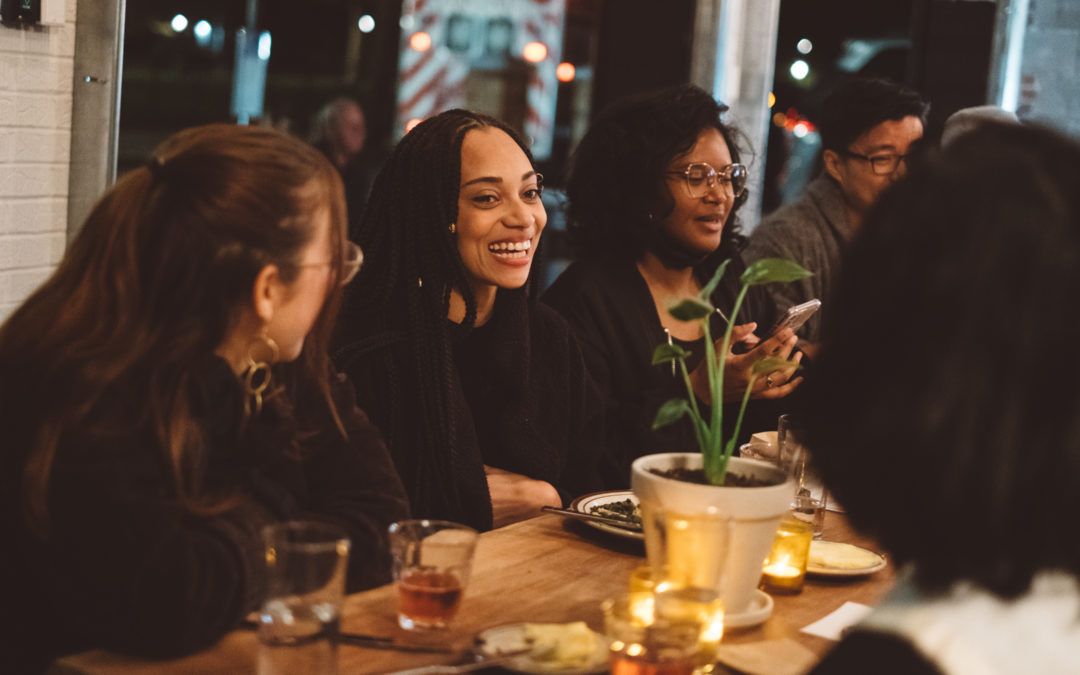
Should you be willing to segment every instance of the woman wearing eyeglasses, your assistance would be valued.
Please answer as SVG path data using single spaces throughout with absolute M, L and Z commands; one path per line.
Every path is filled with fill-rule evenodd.
M 9 622 L 0 636 L 0 672 L 38 673 L 57 655 L 96 647 L 148 657 L 173 657 L 207 647 L 237 625 L 264 598 L 265 556 L 259 530 L 269 523 L 293 519 L 317 520 L 341 526 L 352 542 L 347 584 L 352 591 L 389 581 L 386 527 L 409 513 L 404 491 L 377 431 L 354 405 L 350 385 L 332 369 L 325 349 L 341 291 L 360 263 L 359 250 L 346 242 L 343 188 L 334 168 L 314 148 L 273 130 L 215 124 L 179 132 L 158 148 L 149 164 L 125 175 L 96 205 L 54 273 L 0 328 L 0 426 L 5 434 L 0 457 L 0 533 L 6 546 L 0 562 Z
M 608 487 L 624 487 L 629 481 L 629 463 L 639 455 L 667 451 L 683 451 L 697 447 L 691 425 L 685 420 L 654 433 L 650 426 L 662 402 L 685 395 L 684 384 L 669 365 L 651 366 L 652 351 L 663 341 L 677 343 L 690 350 L 691 379 L 699 399 L 711 403 L 702 361 L 704 336 L 700 324 L 676 321 L 668 311 L 669 300 L 697 295 L 722 261 L 732 259 L 711 301 L 724 315 L 714 317 L 713 335 L 721 335 L 739 288 L 739 276 L 745 268 L 739 254 L 743 242 L 734 214 L 745 199 L 746 168 L 740 162 L 734 131 L 719 119 L 726 108 L 696 86 L 684 85 L 618 103 L 598 117 L 576 149 L 567 188 L 571 226 L 582 254 L 544 294 L 543 301 L 560 311 L 574 327 L 582 344 L 589 369 L 608 395 L 607 425 L 612 438 L 606 445 L 616 451 L 604 472 Z M 754 362 L 768 355 L 790 356 L 797 340 L 788 328 L 767 336 L 778 315 L 769 294 L 760 287 L 752 287 L 735 320 L 735 352 L 726 361 L 724 402 L 740 400 Z M 788 371 L 776 371 L 756 380 L 744 432 L 775 428 L 778 410 L 761 405 L 760 399 L 779 399 L 791 393 L 801 380 Z
M 485 530 L 539 514 L 542 505 L 556 505 L 598 486 L 601 399 L 587 375 L 579 346 L 562 317 L 527 296 L 526 285 L 547 216 L 541 201 L 542 178 L 535 170 L 530 154 L 516 133 L 494 118 L 463 110 L 450 110 L 421 123 L 406 134 L 379 173 L 357 235 L 369 258 L 342 315 L 339 330 L 343 346 L 334 357 L 355 383 L 361 405 L 383 431 L 417 516 L 453 520 Z

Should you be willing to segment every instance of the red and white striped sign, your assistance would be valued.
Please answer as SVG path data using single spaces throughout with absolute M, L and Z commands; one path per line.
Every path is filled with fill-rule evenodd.
M 551 154 L 557 86 L 556 68 L 560 60 L 566 0 L 404 0 L 402 10 L 402 32 L 397 101 L 397 131 L 400 136 L 416 122 L 450 108 L 468 106 L 465 94 L 465 81 L 472 67 L 491 60 L 492 47 L 520 59 L 527 44 L 536 42 L 546 46 L 546 55 L 536 63 L 526 91 L 525 134 L 531 138 L 533 154 L 542 159 Z

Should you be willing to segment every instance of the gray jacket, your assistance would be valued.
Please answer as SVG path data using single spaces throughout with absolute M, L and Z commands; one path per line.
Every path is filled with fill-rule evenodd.
M 773 257 L 793 260 L 812 272 L 813 276 L 793 283 L 771 284 L 767 287 L 773 296 L 780 311 L 817 297 L 823 301 L 822 307 L 799 331 L 800 337 L 811 342 L 820 341 L 823 315 L 828 310 L 828 300 L 839 278 L 843 254 L 854 233 L 848 219 L 844 198 L 839 186 L 827 173 L 812 181 L 799 199 L 778 209 L 764 218 L 751 235 L 749 244 L 742 254 L 748 262 Z

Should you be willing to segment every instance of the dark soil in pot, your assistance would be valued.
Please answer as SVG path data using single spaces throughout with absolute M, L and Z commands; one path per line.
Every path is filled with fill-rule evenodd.
M 663 477 L 690 483 L 711 485 L 705 476 L 704 469 L 691 469 L 683 467 L 675 467 L 662 470 L 654 468 L 648 470 L 652 473 Z M 724 487 L 767 487 L 780 484 L 782 481 L 761 478 L 757 476 L 736 474 L 730 471 L 726 475 Z

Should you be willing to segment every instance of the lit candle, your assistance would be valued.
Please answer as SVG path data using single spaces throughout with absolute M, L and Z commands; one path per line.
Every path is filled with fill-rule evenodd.
M 804 582 L 812 531 L 805 523 L 793 518 L 785 518 L 781 523 L 769 558 L 764 565 L 761 586 L 764 590 L 775 593 L 786 593 L 791 594 L 801 592 Z

